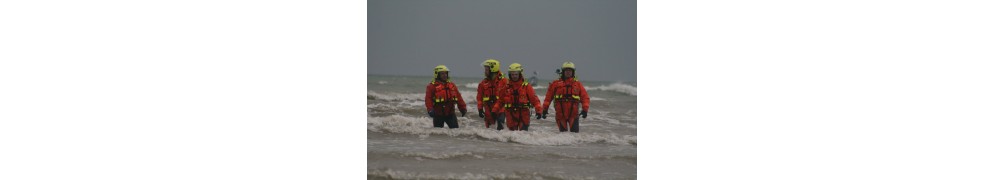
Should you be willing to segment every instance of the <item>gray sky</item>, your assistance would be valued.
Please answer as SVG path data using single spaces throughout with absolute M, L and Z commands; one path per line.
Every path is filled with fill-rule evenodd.
M 538 77 L 545 79 L 557 77 L 554 71 L 565 61 L 575 62 L 580 80 L 636 81 L 636 2 L 615 0 L 369 0 L 367 4 L 367 73 L 391 75 L 431 75 L 434 65 L 443 64 L 450 68 L 452 76 L 469 77 L 482 77 L 481 62 L 488 58 L 494 58 L 503 63 L 503 70 L 514 62 L 523 64 L 528 77 L 534 71 L 538 71 Z

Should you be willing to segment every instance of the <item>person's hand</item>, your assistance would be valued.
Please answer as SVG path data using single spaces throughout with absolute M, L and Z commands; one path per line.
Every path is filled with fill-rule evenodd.
M 542 118 L 546 119 L 548 114 L 548 110 L 544 110 L 542 114 L 541 115 Z
M 581 111 L 581 114 L 582 118 L 585 118 L 583 119 L 587 118 L 587 112 L 585 111 Z
M 542 113 L 537 113 L 536 115 L 536 119 L 542 119 Z
M 461 109 L 463 110 L 459 111 L 461 112 L 461 116 L 464 117 L 466 114 L 466 110 Z
M 434 112 L 432 111 L 428 111 L 428 115 L 431 117 L 434 117 Z
M 485 117 L 484 113 L 485 112 L 481 109 L 478 110 L 478 115 L 480 118 L 484 118 Z

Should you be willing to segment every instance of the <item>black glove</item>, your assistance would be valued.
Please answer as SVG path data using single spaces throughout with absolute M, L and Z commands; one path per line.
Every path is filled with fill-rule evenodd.
M 428 115 L 431 117 L 434 117 L 434 112 L 432 111 L 428 111 Z
M 461 115 L 462 117 L 466 115 L 466 110 L 461 110 L 460 113 L 461 111 Z
M 536 115 L 536 119 L 542 119 L 542 113 L 537 113 Z
M 581 115 L 583 119 L 584 117 L 584 120 L 587 116 L 587 112 L 585 111 L 581 111 Z
M 479 109 L 478 112 L 480 114 L 478 114 L 480 118 L 484 118 L 485 117 L 484 112 L 482 109 Z
M 548 110 L 544 110 L 543 113 L 542 115 L 541 113 L 541 118 L 542 118 L 546 119 L 548 114 Z

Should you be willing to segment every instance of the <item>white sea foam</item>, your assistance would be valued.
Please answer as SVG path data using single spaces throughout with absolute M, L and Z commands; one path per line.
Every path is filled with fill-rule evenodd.
M 382 84 L 381 85 L 389 83 L 386 81 L 378 81 L 378 84 Z
M 616 92 L 627 94 L 632 96 L 636 96 L 637 88 L 633 86 L 621 83 L 612 83 L 614 84 L 602 85 L 598 87 L 588 87 L 590 86 L 585 87 L 588 91 L 591 90 L 611 91 Z
M 425 104 L 424 101 L 406 101 L 408 102 L 404 102 L 398 103 L 401 105 L 407 107 L 424 107 Z
M 368 130 L 376 132 L 385 132 L 411 134 L 423 136 L 427 136 L 431 134 L 453 136 L 471 136 L 494 141 L 505 142 L 511 142 L 532 145 L 567 145 L 589 143 L 605 143 L 619 145 L 636 145 L 637 139 L 635 136 L 627 135 L 591 133 L 563 133 L 548 131 L 498 131 L 494 129 L 476 128 L 464 127 L 456 129 L 432 128 L 432 121 L 427 117 L 409 117 L 398 115 L 390 115 L 392 116 L 376 117 L 368 116 L 367 120 L 368 124 Z
M 395 111 L 399 109 L 398 107 L 388 104 L 378 103 L 374 103 L 372 104 L 368 104 L 367 107 L 369 109 L 379 110 L 386 111 Z
M 423 93 L 412 93 L 408 94 L 392 93 L 380 93 L 372 91 L 368 91 L 367 94 L 368 99 L 392 100 L 419 100 L 421 101 L 425 99 L 425 94 Z
M 595 119 L 592 121 L 599 121 L 609 123 L 618 126 L 633 128 L 637 128 L 635 124 L 629 123 L 623 123 L 617 119 L 612 118 L 605 116 L 607 114 L 599 114 L 599 112 L 595 111 L 598 115 L 591 116 L 591 118 Z
M 406 94 L 398 93 L 381 93 L 372 91 L 368 91 L 367 94 L 368 99 L 388 100 L 392 101 L 405 100 L 410 100 L 425 101 L 425 93 L 410 93 Z M 461 90 L 459 92 L 467 104 L 476 104 L 476 91 L 469 91 Z
M 468 83 L 464 85 L 464 87 L 476 89 L 478 88 L 479 83 Z
M 459 90 L 459 92 L 467 104 L 476 104 L 477 102 L 476 103 L 477 92 L 475 91 L 473 91 Z

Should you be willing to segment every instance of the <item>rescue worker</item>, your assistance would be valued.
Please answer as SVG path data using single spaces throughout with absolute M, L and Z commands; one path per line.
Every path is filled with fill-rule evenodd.
M 445 65 L 439 65 L 434 68 L 434 77 L 430 84 L 428 84 L 426 88 L 425 103 L 428 115 L 433 118 L 433 127 L 442 127 L 445 122 L 449 128 L 458 128 L 457 116 L 455 114 L 455 106 L 460 109 L 461 116 L 465 116 L 466 112 L 466 104 L 454 83 L 451 82 L 448 74 L 449 70 Z
M 558 124 L 559 132 L 569 131 L 579 133 L 579 116 L 585 119 L 588 113 L 590 101 L 589 96 L 582 84 L 575 75 L 575 65 L 571 62 L 564 62 L 562 65 L 560 78 L 552 82 L 546 92 L 545 99 L 543 103 L 544 113 L 537 119 L 547 118 L 548 108 L 553 99 L 555 102 L 556 120 Z M 582 111 L 578 111 L 580 104 L 582 107 Z
M 496 124 L 496 129 L 501 131 L 504 127 L 505 119 L 505 114 L 501 111 L 494 111 L 493 108 L 499 101 L 500 96 L 498 94 L 499 90 L 506 85 L 507 81 L 499 69 L 501 65 L 499 61 L 492 59 L 488 59 L 482 63 L 484 70 L 485 79 L 482 80 L 478 85 L 476 98 L 478 110 L 478 116 L 485 119 L 485 128 L 490 128 L 492 124 Z
M 518 63 L 514 63 L 509 66 L 508 72 L 509 80 L 498 93 L 501 102 L 495 105 L 495 109 L 500 110 L 504 110 L 506 115 L 508 129 L 512 131 L 517 130 L 528 130 L 530 121 L 531 108 L 536 111 L 536 115 L 540 116 L 541 108 L 539 100 L 532 86 L 525 82 L 523 76 L 523 67 Z

